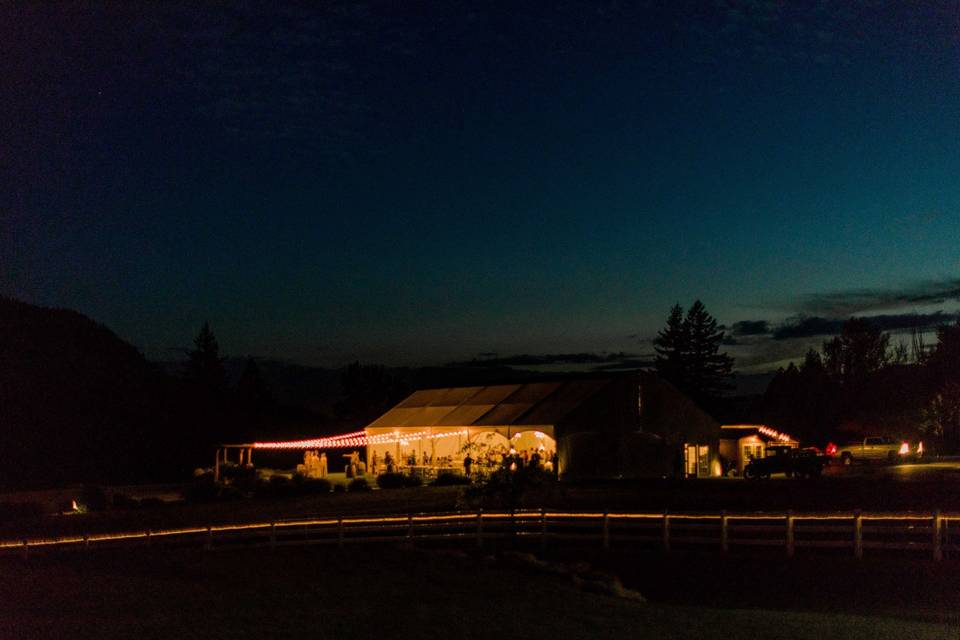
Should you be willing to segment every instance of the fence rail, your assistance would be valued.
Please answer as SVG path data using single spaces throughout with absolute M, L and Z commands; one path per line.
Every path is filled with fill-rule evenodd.
M 534 540 L 546 546 L 551 540 L 599 545 L 606 549 L 631 545 L 670 551 L 676 548 L 713 548 L 725 554 L 733 548 L 781 547 L 790 558 L 800 549 L 844 550 L 861 559 L 866 551 L 902 551 L 925 554 L 937 561 L 960 552 L 960 513 L 792 513 L 686 513 L 568 512 L 542 509 L 537 510 L 436 513 L 378 516 L 300 518 L 236 524 L 0 541 L 0 552 L 28 554 L 45 549 L 76 549 L 136 544 L 168 544 L 201 545 L 207 549 L 243 546 L 268 546 L 429 541 L 460 541 L 481 546 L 487 541 L 505 539 Z

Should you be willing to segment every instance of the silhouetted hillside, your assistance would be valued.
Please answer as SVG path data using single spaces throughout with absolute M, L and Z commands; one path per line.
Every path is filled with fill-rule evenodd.
M 71 310 L 43 308 L 0 297 L 0 485 L 7 487 L 34 486 L 82 481 L 146 480 L 172 475 L 179 459 L 182 466 L 189 443 L 178 438 L 175 415 L 181 394 L 176 383 L 157 370 L 134 348 L 105 327 Z

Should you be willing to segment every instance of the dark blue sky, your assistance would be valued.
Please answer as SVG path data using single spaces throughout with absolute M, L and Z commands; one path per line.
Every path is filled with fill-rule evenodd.
M 739 331 L 730 348 L 744 369 L 767 367 L 824 339 L 822 334 L 797 328 L 803 316 L 835 320 L 852 314 L 883 315 L 892 330 L 926 322 L 903 314 L 957 311 L 960 290 L 960 5 L 956 2 L 728 2 L 562 3 L 540 8 L 507 3 L 291 3 L 281 10 L 247 2 L 213 5 L 134 3 L 79 7 L 25 3 L 0 9 L 0 170 L 0 293 L 45 305 L 75 308 L 110 326 L 153 357 L 169 357 L 209 319 L 225 351 L 332 365 L 355 359 L 405 365 L 469 359 L 479 354 L 622 352 L 643 356 L 674 301 L 688 306 L 698 296 L 723 324 L 765 319 L 765 331 Z

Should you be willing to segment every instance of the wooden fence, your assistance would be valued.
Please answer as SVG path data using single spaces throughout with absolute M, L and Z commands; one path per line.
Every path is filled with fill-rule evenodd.
M 263 546 L 397 542 L 459 542 L 481 546 L 492 540 L 522 540 L 545 546 L 556 540 L 568 544 L 591 544 L 607 549 L 626 546 L 664 550 L 698 548 L 726 553 L 733 549 L 781 548 L 789 558 L 801 550 L 830 550 L 862 558 L 865 552 L 898 551 L 940 559 L 960 551 L 960 514 L 903 512 L 899 513 L 678 513 L 568 512 L 548 510 L 466 512 L 377 516 L 304 518 L 251 523 L 48 538 L 0 541 L 0 552 L 21 553 L 25 556 L 46 549 L 76 549 L 136 544 L 203 545 L 205 549 Z

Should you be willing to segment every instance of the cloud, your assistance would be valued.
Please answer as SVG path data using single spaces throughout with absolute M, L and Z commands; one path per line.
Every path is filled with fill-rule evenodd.
M 955 322 L 959 314 L 938 311 L 931 313 L 884 314 L 871 316 L 862 316 L 881 330 L 891 332 L 904 331 L 912 329 L 925 329 Z M 828 318 L 817 316 L 797 316 L 786 321 L 774 330 L 772 336 L 774 340 L 835 335 L 840 333 L 845 318 Z
M 770 333 L 770 329 L 769 322 L 765 320 L 746 320 L 737 322 L 732 325 L 732 335 L 737 336 L 743 336 L 762 335 Z
M 960 277 L 937 281 L 925 281 L 899 289 L 855 289 L 826 293 L 810 294 L 802 297 L 798 302 L 801 313 L 828 317 L 847 317 L 872 311 L 901 308 L 924 304 L 942 304 L 948 301 L 960 301 Z
M 840 332 L 843 320 L 818 317 L 811 317 L 801 316 L 789 320 L 775 329 L 772 334 L 773 340 L 782 340 L 815 336 L 834 335 Z

